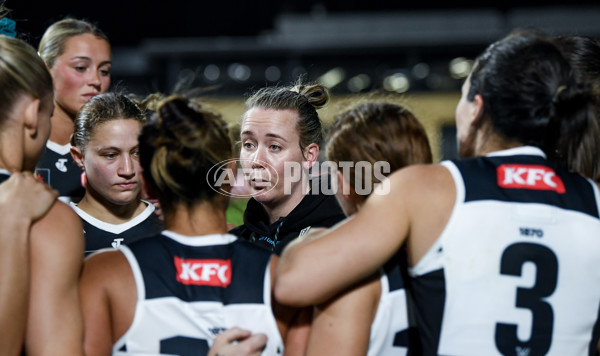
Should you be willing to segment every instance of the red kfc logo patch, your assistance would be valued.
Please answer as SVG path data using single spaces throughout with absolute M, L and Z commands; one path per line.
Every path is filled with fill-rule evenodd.
M 550 190 L 555 191 L 560 194 L 564 194 L 566 191 L 562 181 L 551 168 L 545 166 L 537 165 L 504 164 L 497 167 L 497 181 L 499 186 L 505 188 L 543 190 Z
M 174 262 L 177 272 L 177 281 L 183 284 L 190 285 L 226 287 L 231 283 L 231 277 L 232 273 L 231 268 L 231 260 L 211 259 L 183 259 L 175 256 Z

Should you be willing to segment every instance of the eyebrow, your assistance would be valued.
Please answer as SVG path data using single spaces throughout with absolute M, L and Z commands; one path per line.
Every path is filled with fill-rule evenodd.
M 138 148 L 139 148 L 139 144 L 135 144 L 137 145 L 131 147 L 129 150 L 125 149 L 115 146 L 104 146 L 98 147 L 96 148 L 100 151 L 104 150 L 108 150 L 127 151 L 132 150 Z
M 73 60 L 84 60 L 91 61 L 93 60 L 89 57 L 85 56 L 76 56 L 70 59 Z M 104 61 L 99 64 L 99 66 L 102 66 L 108 64 L 112 64 L 112 61 L 108 60 L 110 61 Z
M 288 140 L 282 136 L 272 133 L 267 133 L 266 136 L 272 138 L 277 138 L 287 142 Z M 241 132 L 240 136 L 248 135 L 249 136 L 254 136 L 254 133 L 251 131 L 248 130 Z

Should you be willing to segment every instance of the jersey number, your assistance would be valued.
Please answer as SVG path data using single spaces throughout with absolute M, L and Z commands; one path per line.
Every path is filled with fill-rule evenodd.
M 535 285 L 530 288 L 517 288 L 516 301 L 516 307 L 531 309 L 532 317 L 531 339 L 524 341 L 518 340 L 516 324 L 497 323 L 495 338 L 497 348 L 504 355 L 525 355 L 532 356 L 545 355 L 550 348 L 553 325 L 553 311 L 551 305 L 542 299 L 550 296 L 556 288 L 558 271 L 558 261 L 553 251 L 544 246 L 531 243 L 515 243 L 507 248 L 503 253 L 501 259 L 500 273 L 504 275 L 521 276 L 523 263 L 530 262 L 535 263 L 536 269 Z

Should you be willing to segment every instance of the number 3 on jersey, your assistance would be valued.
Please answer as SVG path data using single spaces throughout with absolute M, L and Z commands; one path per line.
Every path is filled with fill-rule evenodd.
M 500 273 L 504 275 L 515 276 L 521 276 L 523 263 L 530 262 L 535 264 L 536 268 L 535 285 L 530 288 L 517 287 L 516 302 L 516 307 L 530 309 L 532 314 L 532 327 L 530 340 L 520 341 L 517 335 L 517 324 L 497 323 L 495 337 L 496 346 L 503 355 L 511 355 L 520 356 L 524 355 L 531 356 L 545 355 L 549 349 L 552 341 L 552 333 L 554 317 L 552 307 L 543 299 L 552 295 L 556 287 L 558 274 L 558 260 L 553 251 L 544 246 L 531 243 L 516 243 L 509 246 L 503 253 L 501 258 Z

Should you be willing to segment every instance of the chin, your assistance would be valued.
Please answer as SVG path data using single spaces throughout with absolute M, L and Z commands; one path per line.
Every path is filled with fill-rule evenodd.
M 259 202 L 261 202 L 261 203 L 270 201 L 272 198 L 268 191 L 251 191 L 250 193 L 253 198 Z
M 128 196 L 124 196 L 114 197 L 112 199 L 108 199 L 112 204 L 122 206 L 136 203 L 140 200 L 138 195 L 132 195 Z

